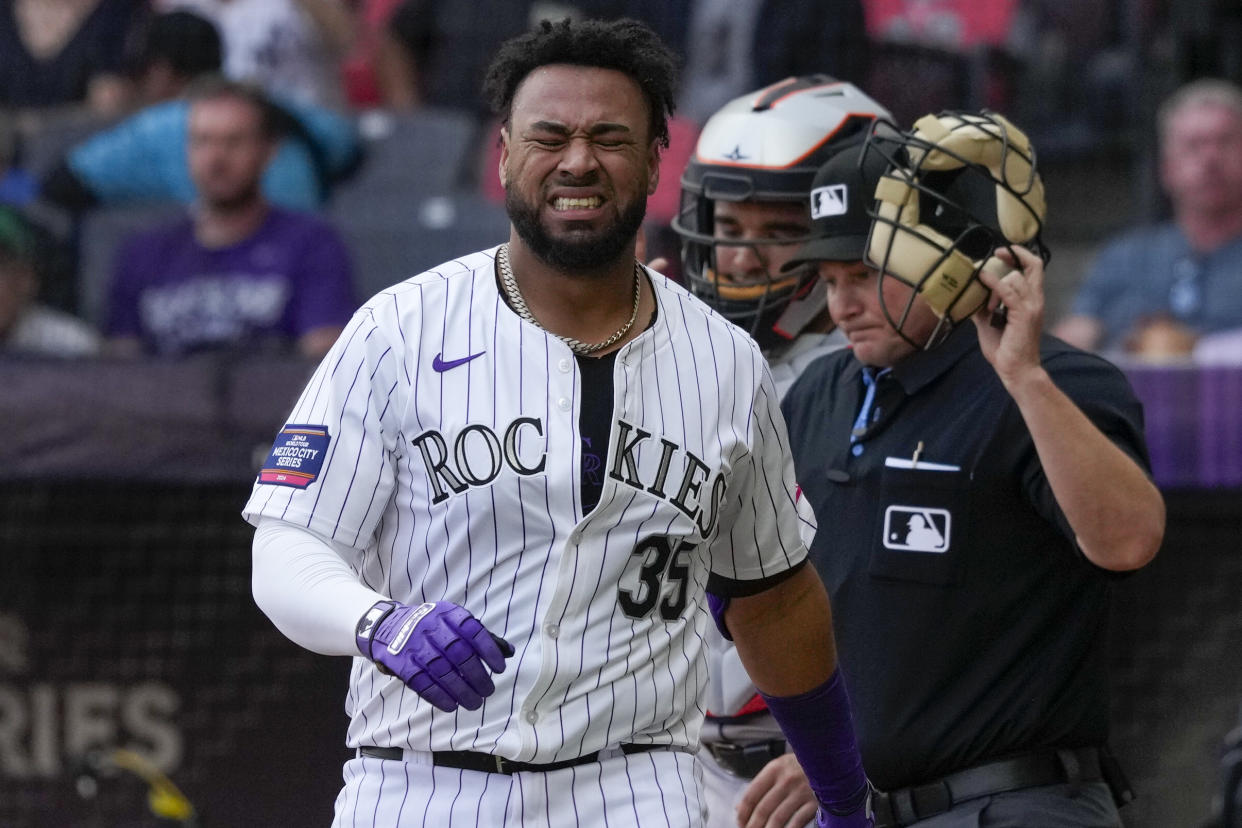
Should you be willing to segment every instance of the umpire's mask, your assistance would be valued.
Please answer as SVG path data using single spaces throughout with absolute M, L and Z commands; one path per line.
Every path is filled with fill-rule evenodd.
M 969 317 L 987 302 L 989 290 L 977 277 L 983 268 L 1004 273 L 1011 269 L 992 253 L 999 247 L 1022 244 L 1048 261 L 1049 254 L 1040 237 L 1046 210 L 1043 185 L 1035 166 L 1035 154 L 1026 135 L 1001 115 L 984 110 L 977 113 L 946 112 L 918 119 L 913 130 L 895 134 L 873 128 L 863 154 L 879 153 L 887 169 L 877 185 L 866 254 L 868 262 L 879 270 L 881 279 L 896 278 L 915 288 L 941 321 L 927 342 L 911 344 L 924 349 L 942 341 L 954 326 Z M 899 319 L 888 321 L 904 336 Z

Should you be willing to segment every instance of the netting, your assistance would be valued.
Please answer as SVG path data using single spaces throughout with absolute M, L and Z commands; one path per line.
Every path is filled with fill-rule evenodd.
M 74 786 L 76 763 L 83 753 L 101 746 L 134 748 L 169 775 L 203 813 L 205 826 L 326 825 L 340 784 L 347 663 L 305 652 L 285 639 L 255 607 L 250 596 L 249 526 L 238 516 L 249 486 L 114 483 L 0 484 L 0 827 L 168 826 L 149 814 L 144 784 L 131 774 L 102 778 L 94 799 L 83 799 Z M 1242 696 L 1242 507 L 1237 491 L 1172 495 L 1166 546 L 1151 567 L 1117 583 L 1113 637 L 1114 746 L 1140 796 L 1124 813 L 1129 828 L 1197 823 L 1206 818 L 1217 775 L 1216 759 L 1223 735 L 1235 725 Z
M 238 516 L 249 486 L 170 487 L 147 484 L 0 485 L 0 817 L 1 826 L 163 826 L 147 810 L 144 784 L 132 772 L 101 777 L 95 797 L 85 800 L 74 786 L 82 755 L 101 747 L 129 747 L 146 757 L 180 787 L 205 816 L 204 825 L 327 824 L 340 778 L 347 662 L 317 656 L 292 645 L 259 613 L 250 596 L 249 526 Z

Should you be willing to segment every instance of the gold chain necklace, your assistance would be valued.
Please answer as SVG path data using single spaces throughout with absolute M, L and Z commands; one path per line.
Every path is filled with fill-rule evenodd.
M 576 354 L 588 355 L 614 344 L 629 332 L 636 321 L 639 307 L 641 279 L 641 267 L 636 260 L 634 279 L 634 302 L 631 315 L 627 322 L 606 340 L 596 343 L 585 343 L 571 337 L 564 336 L 548 331 L 561 340 Z M 508 247 L 505 243 L 498 248 L 496 259 L 504 290 L 515 312 L 524 320 L 546 331 L 534 316 L 527 305 L 516 282 L 508 257 Z

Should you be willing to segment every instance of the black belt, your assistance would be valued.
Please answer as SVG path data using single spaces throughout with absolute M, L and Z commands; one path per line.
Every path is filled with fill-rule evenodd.
M 706 742 L 703 746 L 723 769 L 738 777 L 752 780 L 768 762 L 786 752 L 786 743 L 782 740 L 770 740 L 750 743 Z
M 948 811 L 957 804 L 979 797 L 1022 789 L 1067 783 L 1088 783 L 1103 780 L 1100 751 L 1094 747 L 1034 752 L 984 764 L 953 773 L 929 783 L 887 792 L 878 792 L 872 797 L 876 828 L 888 828 L 907 825 Z
M 517 761 L 489 753 L 466 751 L 432 751 L 432 765 L 474 771 L 509 775 L 521 772 L 548 772 L 580 765 L 596 762 L 599 756 L 599 750 L 571 759 L 548 763 L 536 763 Z M 358 748 L 359 755 L 378 759 L 401 761 L 404 756 L 403 749 L 394 747 L 368 747 Z M 663 744 L 621 744 L 622 753 L 629 755 L 671 747 Z

